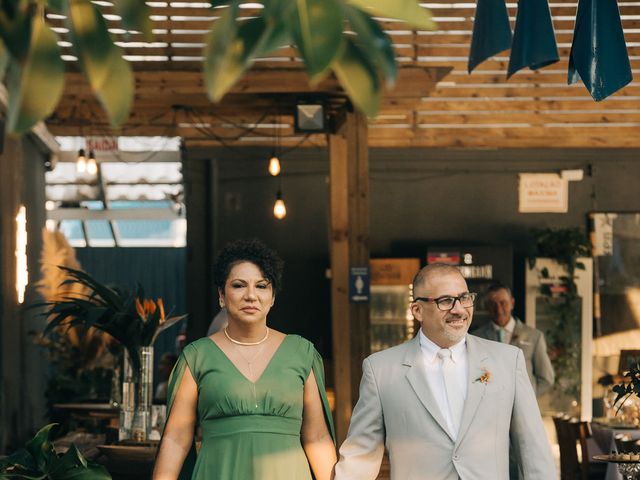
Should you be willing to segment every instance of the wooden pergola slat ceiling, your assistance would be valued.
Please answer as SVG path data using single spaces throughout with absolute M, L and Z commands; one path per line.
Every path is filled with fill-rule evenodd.
M 440 2 L 423 4 L 431 9 L 438 24 L 438 31 L 416 31 L 397 21 L 381 19 L 382 25 L 393 39 L 400 66 L 400 78 L 394 90 L 386 92 L 379 115 L 369 124 L 369 146 L 377 147 L 640 147 L 640 83 L 635 81 L 613 96 L 599 103 L 593 101 L 582 84 L 566 85 L 567 67 L 577 5 L 576 1 L 552 2 L 551 7 L 561 61 L 538 71 L 523 70 L 507 81 L 508 51 L 484 62 L 470 76 L 466 70 L 475 3 Z M 292 107 L 298 97 L 295 93 L 311 93 L 294 48 L 284 48 L 257 63 L 219 104 L 211 104 L 206 98 L 201 75 L 201 58 L 204 33 L 216 18 L 208 3 L 180 2 L 146 2 L 151 6 L 155 37 L 153 43 L 144 43 L 138 34 L 125 35 L 116 16 L 108 16 L 107 20 L 136 72 L 136 96 L 131 118 L 121 130 L 113 131 L 81 75 L 75 72 L 75 62 L 62 18 L 49 17 L 61 37 L 61 44 L 69 65 L 67 84 L 61 104 L 47 123 L 52 133 L 62 135 L 175 135 L 183 137 L 188 145 L 272 145 L 276 131 L 283 145 L 299 143 L 304 137 L 293 132 Z M 633 74 L 640 72 L 640 2 L 623 2 L 619 3 Z M 343 94 L 330 95 L 330 109 L 337 110 L 346 102 Z M 335 79 L 329 79 L 318 88 L 322 92 L 340 92 Z M 324 144 L 324 136 L 314 135 L 308 145 Z M 507 3 L 513 26 L 517 3 Z M 251 16 L 257 12 L 248 4 L 242 15 Z

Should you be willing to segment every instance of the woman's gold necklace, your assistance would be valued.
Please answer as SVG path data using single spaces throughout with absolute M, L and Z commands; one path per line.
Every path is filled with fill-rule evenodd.
M 224 333 L 228 340 L 234 344 L 234 347 L 247 364 L 248 365 L 250 381 L 252 388 L 254 398 L 255 408 L 258 408 L 256 389 L 255 383 L 258 379 L 254 379 L 253 366 L 254 361 L 260 356 L 264 348 L 264 344 L 268 338 L 269 334 L 269 329 L 267 326 L 267 331 L 265 337 L 257 342 L 240 342 L 230 337 L 227 331 L 227 328 L 224 329 Z M 246 357 L 238 346 L 252 346 L 261 345 L 260 347 L 250 360 Z
M 253 346 L 258 345 L 264 342 L 268 339 L 270 330 L 267 326 L 266 328 L 266 333 L 264 337 L 260 340 L 256 342 L 242 342 L 234 339 L 228 334 L 227 327 L 225 327 L 223 331 L 228 340 L 237 345 L 246 346 Z

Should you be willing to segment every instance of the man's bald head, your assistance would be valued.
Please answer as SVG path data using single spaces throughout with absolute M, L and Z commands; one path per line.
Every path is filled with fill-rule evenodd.
M 417 287 L 425 285 L 428 280 L 434 276 L 443 275 L 456 274 L 462 276 L 459 269 L 455 266 L 442 263 L 433 263 L 422 268 L 415 276 L 412 283 L 414 293 Z

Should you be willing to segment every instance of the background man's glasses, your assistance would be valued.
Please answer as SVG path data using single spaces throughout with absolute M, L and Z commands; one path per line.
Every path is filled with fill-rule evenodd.
M 425 297 L 416 297 L 413 301 L 423 301 L 429 303 L 435 303 L 438 309 L 442 311 L 448 311 L 454 308 L 456 301 L 458 301 L 462 307 L 467 308 L 473 306 L 477 293 L 473 292 L 468 292 L 456 297 L 450 296 L 442 296 L 437 298 Z

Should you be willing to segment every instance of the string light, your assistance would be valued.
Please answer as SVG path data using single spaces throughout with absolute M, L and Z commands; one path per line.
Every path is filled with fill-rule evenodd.
M 98 168 L 96 160 L 93 151 L 90 151 L 89 156 L 89 158 L 86 165 L 86 170 L 89 174 L 93 175 L 97 174 L 98 170 Z
M 276 197 L 276 201 L 274 205 L 273 212 L 274 216 L 279 220 L 283 219 L 287 213 L 285 204 L 283 200 L 281 191 L 278 191 Z
M 81 173 L 85 173 L 87 170 L 87 161 L 85 155 L 85 150 L 81 148 L 78 152 L 78 155 L 76 163 L 76 168 L 77 172 Z
M 281 166 L 278 157 L 274 154 L 270 159 L 268 169 L 269 173 L 274 177 L 279 175 L 281 170 Z

